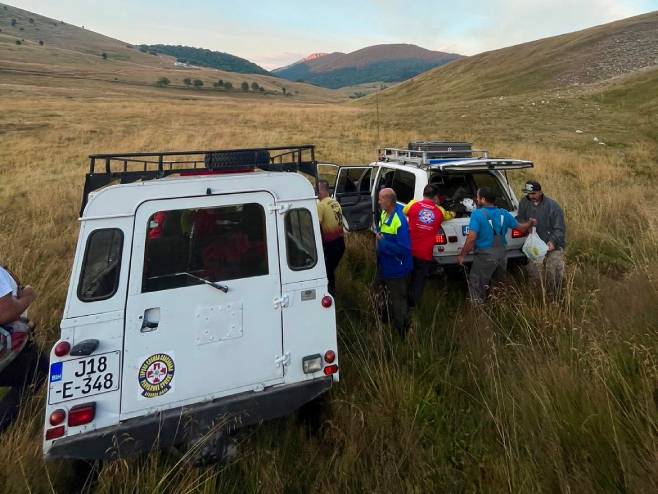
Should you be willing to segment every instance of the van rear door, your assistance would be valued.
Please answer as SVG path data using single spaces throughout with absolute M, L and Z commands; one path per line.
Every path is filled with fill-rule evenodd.
M 126 308 L 121 407 L 121 420 L 144 414 L 153 409 L 165 409 L 264 387 L 283 381 L 283 369 L 276 359 L 282 352 L 282 330 L 281 313 L 274 303 L 281 295 L 276 215 L 272 211 L 275 197 L 265 192 L 146 201 L 138 208 L 135 219 L 133 251 Z

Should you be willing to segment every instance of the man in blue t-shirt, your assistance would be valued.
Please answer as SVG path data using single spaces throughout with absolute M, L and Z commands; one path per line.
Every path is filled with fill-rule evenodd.
M 474 250 L 474 258 L 469 275 L 469 290 L 471 301 L 477 304 L 484 303 L 491 280 L 504 281 L 507 266 L 506 235 L 508 230 L 514 228 L 524 232 L 529 230 L 536 222 L 532 219 L 525 223 L 519 223 L 508 211 L 495 206 L 496 195 L 494 191 L 486 186 L 477 191 L 477 198 L 478 208 L 471 215 L 469 226 L 469 234 L 458 258 L 459 265 L 463 265 L 465 255 Z

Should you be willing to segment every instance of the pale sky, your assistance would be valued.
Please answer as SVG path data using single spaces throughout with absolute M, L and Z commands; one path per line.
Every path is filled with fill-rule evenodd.
M 250 60 L 268 69 L 286 65 L 315 52 L 348 52 L 371 45 L 385 43 L 411 43 L 430 49 L 470 55 L 545 37 L 574 31 L 658 9 L 658 0 L 464 0 L 460 1 L 428 0 L 339 0 L 316 2 L 309 0 L 256 0 L 252 1 L 196 0 L 2 0 L 8 4 L 92 30 L 134 44 L 178 44 L 205 48 L 230 53 Z

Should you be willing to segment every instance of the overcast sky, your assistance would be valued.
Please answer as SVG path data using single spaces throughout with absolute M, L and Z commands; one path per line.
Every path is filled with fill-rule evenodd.
M 431 49 L 470 55 L 523 42 L 573 31 L 658 9 L 658 0 L 423 0 L 339 0 L 316 2 L 309 0 L 60 0 L 2 0 L 14 6 L 76 25 L 134 44 L 145 43 L 180 44 L 222 51 L 246 58 L 270 69 L 286 65 L 314 52 L 351 51 L 374 44 L 389 43 L 412 43 Z

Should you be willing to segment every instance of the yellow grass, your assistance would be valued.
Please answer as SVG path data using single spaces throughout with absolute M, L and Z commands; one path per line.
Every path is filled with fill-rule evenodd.
M 463 282 L 434 279 L 415 318 L 414 329 L 408 345 L 399 345 L 373 315 L 366 288 L 372 273 L 372 243 L 367 236 L 351 236 L 348 254 L 340 269 L 338 306 L 342 380 L 331 396 L 332 412 L 320 436 L 308 438 L 304 428 L 291 419 L 265 425 L 242 436 L 239 457 L 230 465 L 198 469 L 164 455 L 105 464 L 91 490 L 102 492 L 299 492 L 306 491 L 459 492 L 464 491 L 527 492 L 651 492 L 658 488 L 656 401 L 658 336 L 657 208 L 655 203 L 657 142 L 643 134 L 620 131 L 613 147 L 593 144 L 591 128 L 645 128 L 641 115 L 604 109 L 605 120 L 581 96 L 565 100 L 558 131 L 546 122 L 547 109 L 524 112 L 522 126 L 514 125 L 515 104 L 483 99 L 481 115 L 472 106 L 468 118 L 461 117 L 467 104 L 459 102 L 425 111 L 419 108 L 394 114 L 382 111 L 378 125 L 374 106 L 196 95 L 90 81 L 58 83 L 41 77 L 0 73 L 0 232 L 0 259 L 36 287 L 39 297 L 29 313 L 38 323 L 37 341 L 46 349 L 56 340 L 77 234 L 77 218 L 87 154 L 98 152 L 165 150 L 316 143 L 320 159 L 346 163 L 372 162 L 378 143 L 403 145 L 410 138 L 469 138 L 497 153 L 537 161 L 535 170 L 511 177 L 517 187 L 527 175 L 540 179 L 547 193 L 564 205 L 568 223 L 569 288 L 560 305 L 532 296 L 519 281 L 484 313 L 473 313 L 465 303 Z M 0 440 L 0 488 L 8 492 L 70 492 L 74 478 L 70 464 L 43 465 L 40 454 L 44 388 L 24 406 L 24 415 Z M 574 132 L 578 121 L 586 130 L 584 137 Z

